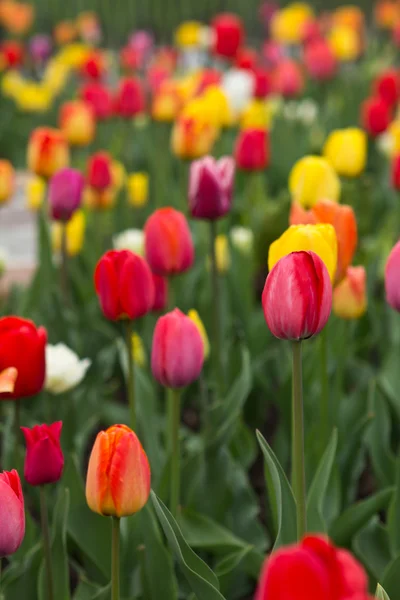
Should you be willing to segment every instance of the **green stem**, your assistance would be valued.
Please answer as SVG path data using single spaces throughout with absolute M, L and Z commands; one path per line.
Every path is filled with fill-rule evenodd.
M 292 409 L 293 429 L 293 438 L 292 442 L 293 454 L 293 483 L 296 502 L 297 526 L 297 539 L 300 540 L 303 536 L 307 529 L 306 518 L 306 497 L 305 474 L 304 443 L 304 424 L 303 407 L 302 384 L 302 372 L 301 341 L 292 343 L 293 389 Z
M 340 413 L 340 408 L 344 393 L 346 359 L 348 354 L 348 339 L 347 332 L 349 324 L 347 320 L 341 319 L 341 323 L 338 323 L 341 333 L 340 339 L 341 341 L 341 348 L 338 357 L 336 372 L 336 390 L 334 406 L 334 421 L 335 427 L 339 427 Z
M 136 416 L 135 393 L 134 361 L 132 350 L 133 322 L 128 319 L 125 323 L 125 340 L 127 349 L 128 365 L 128 378 L 127 383 L 128 397 L 128 401 L 130 412 L 130 426 L 133 431 L 137 430 L 136 429 Z
M 40 488 L 40 503 L 41 521 L 43 540 L 43 545 L 47 578 L 48 596 L 48 600 L 54 600 L 55 596 L 54 595 L 53 580 L 52 563 L 51 544 L 46 499 L 45 487 L 42 485 Z
M 60 277 L 61 289 L 63 297 L 65 302 L 68 303 L 69 296 L 68 279 L 68 263 L 67 240 L 67 223 L 63 222 L 61 224 L 61 254 Z
M 112 517 L 112 582 L 111 580 L 112 595 L 111 596 L 112 600 L 120 600 L 120 519 L 117 517 Z
M 171 392 L 170 401 L 172 405 L 170 426 L 171 448 L 171 466 L 170 489 L 170 509 L 172 514 L 176 519 L 180 498 L 180 441 L 179 437 L 180 429 L 180 399 L 181 393 L 179 389 L 173 389 Z
M 219 276 L 217 266 L 216 245 L 217 231 L 217 226 L 216 221 L 210 221 L 210 247 L 211 269 L 211 278 L 213 305 L 213 363 L 215 374 L 215 378 L 217 386 L 218 398 L 221 399 L 224 392 L 224 378 L 222 361 L 221 330 L 221 307 L 220 284 Z
M 320 411 L 320 429 L 321 451 L 323 453 L 328 442 L 329 432 L 329 390 L 328 375 L 327 352 L 327 330 L 325 326 L 320 335 L 320 344 L 321 388 Z

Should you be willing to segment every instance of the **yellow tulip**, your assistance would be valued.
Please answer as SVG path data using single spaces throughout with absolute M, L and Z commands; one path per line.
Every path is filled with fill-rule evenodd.
M 15 92 L 15 100 L 19 109 L 25 112 L 38 113 L 47 112 L 51 106 L 53 101 L 53 97 L 51 93 L 47 88 L 40 84 L 34 83 L 26 83 Z
M 332 29 L 328 38 L 329 44 L 336 58 L 342 62 L 348 62 L 356 60 L 359 56 L 361 51 L 361 44 L 359 36 L 356 30 L 347 26 L 339 25 Z
M 121 190 L 125 183 L 126 179 L 126 171 L 124 165 L 119 161 L 113 159 L 111 166 L 112 181 L 112 185 L 114 189 L 117 193 Z
M 210 115 L 212 121 L 216 127 L 229 127 L 234 125 L 236 120 L 233 112 L 231 108 L 227 97 L 223 90 L 218 85 L 212 85 L 205 90 L 201 97 L 206 114 Z
M 206 360 L 210 353 L 210 345 L 206 329 L 198 313 L 195 309 L 191 309 L 188 313 L 188 317 L 194 322 L 198 329 L 203 341 L 204 347 L 204 356 Z
M 147 362 L 144 346 L 143 342 L 140 336 L 135 332 L 134 332 L 131 339 L 131 348 L 133 359 L 136 364 L 142 368 L 146 366 Z
M 42 205 L 45 197 L 46 191 L 46 183 L 44 179 L 38 176 L 34 175 L 27 181 L 26 190 L 26 203 L 28 208 L 33 211 L 38 211 Z
M 2 78 L 1 83 L 1 90 L 4 96 L 10 97 L 14 98 L 15 96 L 24 85 L 25 81 L 21 74 L 15 70 L 11 70 L 6 72 Z
M 340 181 L 334 169 L 326 159 L 318 156 L 309 155 L 302 158 L 293 166 L 289 178 L 289 188 L 293 202 L 297 202 L 305 208 L 310 208 L 316 204 L 319 200 L 326 199 L 337 202 L 340 196 L 341 186 Z
M 140 208 L 146 205 L 148 201 L 149 187 L 149 177 L 147 173 L 143 172 L 130 173 L 127 178 L 127 182 L 128 200 L 131 205 L 136 208 Z
M 333 131 L 328 137 L 324 146 L 323 153 L 324 157 L 328 160 L 335 170 L 338 175 L 349 177 L 358 177 L 365 169 L 367 158 L 367 136 L 365 132 L 358 128 L 346 128 L 348 129 L 337 130 Z
M 176 45 L 182 48 L 186 48 L 199 46 L 201 42 L 201 36 L 203 27 L 201 23 L 193 20 L 194 21 L 186 21 L 180 24 L 176 30 L 174 36 Z
M 203 118 L 195 117 L 186 117 L 180 116 L 175 123 L 171 135 L 171 148 L 174 154 L 180 158 L 192 160 L 203 156 L 210 153 L 219 133 L 219 129 L 215 127 L 212 123 Z
M 269 271 L 283 257 L 293 252 L 300 251 L 313 251 L 322 259 L 326 266 L 332 282 L 334 281 L 337 264 L 337 240 L 335 230 L 333 226 L 329 224 L 318 224 L 314 225 L 292 225 L 269 247 L 268 264 Z
M 305 23 L 313 17 L 313 12 L 311 8 L 307 3 L 297 2 L 289 5 L 285 8 L 276 12 L 271 23 L 271 34 L 274 39 L 280 43 L 285 44 L 297 44 L 301 42 Z
M 400 153 L 400 120 L 396 120 L 391 123 L 386 132 L 379 136 L 378 141 L 378 145 L 383 154 L 390 158 L 392 158 Z
M 67 249 L 67 254 L 70 256 L 75 256 L 79 254 L 83 248 L 86 226 L 86 218 L 84 212 L 81 210 L 77 210 L 73 215 L 66 225 Z M 61 251 L 62 226 L 59 222 L 52 224 L 52 241 L 53 251 L 57 253 Z
M 87 59 L 89 55 L 93 50 L 89 46 L 82 43 L 71 43 L 62 47 L 57 54 L 53 60 L 60 64 L 64 65 L 73 69 L 79 69 Z
M 261 129 L 269 129 L 272 119 L 272 113 L 268 104 L 263 100 L 257 99 L 253 99 L 244 110 L 241 115 L 240 124 L 241 129 L 248 129 L 252 128 Z
M 56 60 L 51 59 L 48 63 L 44 72 L 43 79 L 43 84 L 52 94 L 56 95 L 60 93 L 64 88 L 67 82 L 69 75 L 70 71 L 70 67 Z
M 220 274 L 225 274 L 229 270 L 231 262 L 228 240 L 227 235 L 219 234 L 216 239 L 215 244 L 215 249 L 217 268 Z

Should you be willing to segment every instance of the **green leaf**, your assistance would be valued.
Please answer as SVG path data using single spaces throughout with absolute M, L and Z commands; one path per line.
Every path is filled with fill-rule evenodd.
M 152 490 L 151 495 L 152 502 L 165 535 L 172 550 L 177 559 L 184 574 L 192 590 L 196 595 L 199 600 L 221 600 L 224 598 L 219 591 L 219 584 L 218 579 L 208 566 L 193 552 L 185 540 L 178 525 L 165 505 L 157 497 Z
M 252 550 L 251 546 L 247 546 L 234 551 L 226 555 L 216 563 L 215 568 L 215 572 L 218 577 L 222 577 L 228 575 L 235 569 L 239 566 Z
M 337 431 L 334 430 L 328 445 L 322 458 L 319 465 L 309 490 L 307 501 L 307 531 L 312 532 L 327 532 L 327 524 L 323 513 L 324 507 L 324 503 L 328 485 L 330 479 L 337 446 Z
M 375 386 L 373 402 L 373 409 L 374 417 L 366 439 L 368 446 L 374 471 L 382 486 L 392 485 L 395 479 L 396 467 L 396 461 L 390 446 L 391 424 L 388 403 L 386 397 L 382 392 L 380 387 Z
M 389 536 L 386 525 L 384 527 L 376 515 L 354 538 L 353 545 L 353 550 L 358 557 L 368 569 L 375 579 L 377 581 L 381 580 L 384 572 L 391 560 L 391 556 Z
M 276 526 L 277 529 L 275 542 L 272 550 L 275 550 L 281 546 L 289 544 L 293 542 L 297 539 L 296 524 L 296 504 L 291 487 L 284 471 L 277 458 L 265 439 L 259 431 L 256 431 L 257 438 L 261 448 L 271 481 L 267 480 L 267 484 L 270 502 L 273 507 L 275 507 L 277 521 Z
M 389 506 L 388 515 L 388 529 L 389 535 L 393 556 L 400 554 L 400 538 L 399 540 L 400 523 L 400 457 L 398 457 L 397 462 L 395 489 L 392 499 Z
M 381 585 L 378 582 L 375 596 L 378 600 L 390 600 L 389 596 L 388 595 Z
M 39 543 L 28 552 L 22 565 L 11 565 L 5 572 L 3 581 L 5 596 L 8 600 L 37 600 L 37 576 L 42 559 L 42 544 Z
M 393 494 L 394 488 L 390 487 L 380 491 L 366 499 L 359 502 L 351 506 L 346 510 L 334 521 L 329 530 L 329 534 L 336 544 L 340 546 L 349 546 L 354 535 L 378 512 L 386 508 Z
M 387 594 L 390 598 L 397 598 L 400 585 L 400 554 L 394 558 L 385 571 L 381 581 L 381 585 Z

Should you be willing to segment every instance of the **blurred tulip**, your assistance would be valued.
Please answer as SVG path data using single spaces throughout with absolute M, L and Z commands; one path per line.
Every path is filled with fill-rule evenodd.
M 62 221 L 68 221 L 79 207 L 81 203 L 84 184 L 84 177 L 78 170 L 67 167 L 58 171 L 51 179 L 49 183 L 49 202 L 51 217 L 52 219 Z
M 5 393 L 11 393 L 14 391 L 16 380 L 18 375 L 18 371 L 14 367 L 10 367 L 5 369 L 0 372 L 0 394 Z
M 95 286 L 102 311 L 105 317 L 112 320 L 127 319 L 137 319 L 148 313 L 153 307 L 155 293 L 152 275 L 149 267 L 144 259 L 128 250 L 112 250 L 105 253 L 97 264 L 94 276 Z
M 242 130 L 239 134 L 235 146 L 235 159 L 238 167 L 244 170 L 251 171 L 263 170 L 268 167 L 270 158 L 269 155 L 269 137 L 267 131 L 259 129 L 249 129 L 247 130 Z
M 392 161 L 391 168 L 391 183 L 392 187 L 396 190 L 400 190 L 400 155 L 396 155 L 393 159 Z
M 153 120 L 163 122 L 172 122 L 177 117 L 179 112 L 182 107 L 182 99 L 175 82 L 167 79 L 163 82 L 155 92 L 152 103 L 151 113 Z
M 165 207 L 155 211 L 147 220 L 144 228 L 145 238 L 145 250 L 146 258 L 153 272 L 160 275 L 167 276 L 185 272 L 193 266 L 194 258 L 194 247 L 191 232 L 188 223 L 184 214 L 170 207 Z
M 246 256 L 250 256 L 253 251 L 254 239 L 254 235 L 251 229 L 240 226 L 236 226 L 231 229 L 230 233 L 230 237 L 231 241 L 233 247 L 241 253 Z
M 380 28 L 389 30 L 392 29 L 393 25 L 399 21 L 400 15 L 400 8 L 396 0 L 379 0 L 375 3 L 374 12 L 374 16 L 376 23 Z
M 95 114 L 91 104 L 81 100 L 72 100 L 61 105 L 59 115 L 59 126 L 69 143 L 74 146 L 87 146 L 94 140 L 96 128 Z
M 62 422 L 58 421 L 50 425 L 37 425 L 30 429 L 26 427 L 21 427 L 26 442 L 27 450 L 25 459 L 24 474 L 26 480 L 30 485 L 35 486 L 43 485 L 57 482 L 61 477 L 64 465 L 64 459 L 60 443 L 60 438 L 62 426 Z
M 153 305 L 152 310 L 154 312 L 164 312 L 167 307 L 168 303 L 168 282 L 167 278 L 156 274 L 152 273 L 153 280 L 155 292 Z
M 114 104 L 116 113 L 121 117 L 127 119 L 131 118 L 145 111 L 145 98 L 143 89 L 140 80 L 133 77 L 121 79 L 116 95 Z
M 315 253 L 322 259 L 326 266 L 332 282 L 334 281 L 337 265 L 337 241 L 335 229 L 331 224 L 317 224 L 315 225 L 292 225 L 275 241 L 270 245 L 268 259 L 268 267 L 270 271 L 282 257 L 293 252 L 306 251 L 311 251 Z
M 38 211 L 42 205 L 45 197 L 46 191 L 46 183 L 44 179 L 38 176 L 34 175 L 27 181 L 26 188 L 27 206 L 30 210 L 34 211 Z
M 333 294 L 333 312 L 339 317 L 345 319 L 356 319 L 361 317 L 366 311 L 367 307 L 366 284 L 366 272 L 363 266 L 354 267 L 348 266 L 345 276 L 342 280 L 334 289 Z
M 100 24 L 99 19 L 96 13 L 92 11 L 83 11 L 78 15 L 77 20 L 77 27 L 81 38 L 87 43 L 96 45 L 100 42 L 101 38 L 101 28 Z
M 271 126 L 272 116 L 267 102 L 254 98 L 240 116 L 240 128 L 245 130 L 252 129 L 259 129 L 266 130 Z
M 55 395 L 62 394 L 76 387 L 83 379 L 91 364 L 91 360 L 87 359 L 80 360 L 76 353 L 63 343 L 59 343 L 55 345 L 46 344 L 46 371 L 45 390 Z
M 299 65 L 296 61 L 289 59 L 285 59 L 278 63 L 273 73 L 273 87 L 275 92 L 287 98 L 291 98 L 300 95 L 304 88 L 304 78 Z
M 258 53 L 254 48 L 241 47 L 238 51 L 235 58 L 235 68 L 253 71 L 257 66 L 259 59 Z
M 311 207 L 320 200 L 326 198 L 334 201 L 338 201 L 340 196 L 341 186 L 339 179 L 333 168 L 327 160 L 321 157 L 309 155 L 304 157 L 297 161 L 290 172 L 289 181 L 289 188 L 293 201 L 298 203 L 305 208 Z
M 111 167 L 112 185 L 113 189 L 118 193 L 122 190 L 125 185 L 126 181 L 126 170 L 124 164 L 120 161 L 114 159 L 111 163 Z
M 334 24 L 349 27 L 355 30 L 355 31 L 362 32 L 365 24 L 365 15 L 363 11 L 359 6 L 350 5 L 346 5 L 337 8 L 332 15 Z
M 82 250 L 85 238 L 86 222 L 85 213 L 81 210 L 77 210 L 66 224 L 67 254 L 72 257 L 78 255 Z M 62 225 L 56 222 L 52 226 L 52 244 L 53 252 L 57 253 L 61 253 L 62 233 Z
M 17 399 L 36 395 L 42 390 L 45 377 L 45 347 L 47 339 L 47 331 L 42 327 L 37 328 L 32 321 L 17 317 L 12 316 L 0 318 L 0 372 L 7 368 L 12 367 L 16 368 L 19 373 L 13 393 L 7 394 L 0 394 L 1 399 Z M 24 352 L 20 353 L 23 347 Z
M 14 554 L 21 545 L 25 535 L 25 521 L 24 498 L 20 478 L 16 470 L 4 471 L 0 473 L 0 558 Z
M 35 15 L 35 9 L 33 4 L 11 0 L 3 0 L 0 9 L 0 20 L 3 26 L 11 35 L 20 36 L 25 35 L 32 26 Z
M 287 45 L 298 44 L 302 41 L 302 33 L 306 22 L 310 20 L 313 16 L 312 8 L 307 4 L 303 2 L 295 2 L 286 6 L 286 7 L 276 11 L 272 18 L 270 26 L 272 38 L 280 43 Z
M 135 364 L 142 368 L 146 367 L 147 361 L 143 342 L 141 338 L 135 331 L 131 337 L 131 355 Z
M 221 84 L 221 87 L 227 99 L 234 116 L 240 115 L 242 112 L 248 105 L 254 94 L 256 81 L 253 73 L 249 71 L 241 69 L 230 69 L 224 73 Z
M 5 68 L 12 68 L 19 67 L 23 63 L 24 57 L 24 51 L 23 47 L 21 43 L 15 40 L 4 40 L 0 45 L 0 55 Z
M 106 69 L 104 57 L 102 52 L 98 50 L 92 50 L 87 56 L 80 68 L 81 75 L 87 78 L 92 80 L 97 81 L 101 80 L 105 73 Z
M 94 82 L 92 83 L 88 83 L 82 87 L 79 93 L 81 99 L 88 103 L 93 109 L 96 119 L 100 120 L 100 121 L 108 119 L 113 114 L 113 101 L 111 93 L 109 89 L 101 83 Z
M 0 159 L 0 206 L 12 197 L 14 193 L 15 189 L 15 174 L 14 169 L 12 165 L 8 160 L 4 159 Z
M 144 172 L 136 172 L 128 175 L 126 184 L 128 193 L 128 201 L 130 205 L 136 208 L 141 208 L 148 203 L 149 193 L 149 175 Z
M 28 141 L 27 154 L 27 161 L 29 170 L 37 175 L 46 179 L 50 178 L 59 170 L 69 165 L 70 158 L 68 145 L 64 136 L 60 130 L 44 127 L 40 127 L 33 130 Z
M 103 189 L 95 189 L 90 186 L 86 186 L 83 193 L 83 205 L 90 210 L 99 211 L 109 210 L 111 208 L 115 205 L 117 198 L 117 193 L 112 184 L 110 187 Z
M 140 511 L 147 502 L 150 492 L 150 481 L 151 477 L 150 468 L 147 457 L 135 433 L 125 425 L 114 425 L 105 431 L 101 431 L 98 435 L 90 455 L 86 483 L 86 499 L 91 510 L 102 515 L 120 517 L 129 516 Z
M 174 36 L 175 44 L 179 47 L 183 49 L 200 46 L 201 41 L 201 37 L 202 25 L 200 22 L 193 20 L 180 23 L 175 31 Z
M 361 52 L 361 43 L 358 32 L 347 26 L 343 26 L 339 25 L 332 28 L 328 38 L 329 43 L 336 58 L 342 62 L 348 62 L 355 61 L 359 56 Z
M 272 78 L 270 74 L 266 69 L 262 68 L 255 68 L 253 72 L 254 76 L 254 96 L 259 99 L 263 99 L 269 95 L 272 91 Z
M 398 312 L 400 312 L 400 279 L 399 275 L 400 269 L 400 241 L 395 244 L 395 245 L 391 251 L 386 263 L 385 270 L 385 281 L 386 301 L 392 308 Z
M 46 34 L 37 34 L 32 37 L 29 43 L 29 49 L 30 55 L 34 63 L 38 64 L 42 64 L 46 62 L 50 56 L 52 51 L 52 44 L 51 37 Z
M 262 54 L 265 61 L 270 67 L 276 67 L 279 63 L 285 56 L 285 51 L 284 46 L 273 40 L 267 40 L 263 45 L 262 50 Z
M 171 388 L 180 388 L 189 385 L 199 377 L 203 366 L 204 358 L 204 343 L 198 328 L 190 318 L 184 315 L 179 309 L 175 309 L 158 319 L 155 327 L 152 345 L 152 356 L 151 360 L 153 376 L 161 385 Z
M 272 267 L 266 281 L 262 296 L 262 304 L 266 322 L 272 334 L 277 338 L 289 340 L 301 340 L 309 338 L 319 333 L 327 323 L 332 308 L 332 287 L 326 266 L 319 256 L 311 251 L 295 251 L 283 256 Z
M 233 191 L 235 164 L 232 157 L 223 157 L 217 161 L 212 156 L 208 156 L 191 163 L 190 167 L 189 184 L 189 209 L 192 217 L 196 218 L 214 220 L 223 216 L 228 213 L 231 207 Z
M 178 117 L 172 130 L 171 145 L 173 153 L 180 158 L 192 160 L 198 158 L 207 154 L 211 151 L 218 134 L 218 129 L 203 118 L 194 118 Z
M 227 236 L 223 234 L 219 234 L 216 238 L 215 243 L 215 254 L 217 269 L 220 274 L 226 274 L 230 267 L 231 262 L 228 239 Z
M 304 54 L 304 61 L 310 77 L 318 81 L 326 81 L 331 79 L 335 76 L 337 69 L 337 61 L 331 48 L 327 42 L 323 39 L 318 39 L 315 41 L 311 42 L 305 47 Z
M 98 151 L 89 158 L 87 166 L 87 182 L 90 187 L 97 191 L 104 191 L 112 185 L 112 160 L 110 155 L 104 151 Z
M 390 69 L 379 75 L 375 82 L 374 87 L 376 95 L 380 98 L 390 107 L 394 107 L 400 99 L 400 76 L 397 70 L 393 69 Z
M 134 229 L 129 229 L 122 232 L 113 236 L 113 245 L 115 250 L 129 250 L 135 254 L 142 256 L 144 255 L 144 234 L 142 230 L 132 228 Z
M 78 31 L 76 25 L 73 21 L 65 20 L 63 21 L 59 21 L 55 26 L 53 32 L 53 36 L 57 44 L 61 46 L 72 42 L 76 39 L 78 35 Z
M 229 59 L 233 59 L 236 55 L 239 48 L 243 44 L 245 34 L 243 25 L 241 20 L 237 15 L 228 13 L 223 13 L 216 16 L 212 22 L 213 42 L 213 52 L 217 55 Z
M 357 177 L 365 170 L 367 158 L 367 136 L 363 130 L 356 128 L 348 128 L 334 131 L 328 136 L 323 149 L 323 155 L 331 164 L 338 175 L 349 177 Z
M 372 97 L 366 99 L 361 106 L 361 119 L 362 125 L 366 131 L 372 138 L 386 131 L 391 121 L 391 109 L 384 100 L 379 97 Z
M 203 341 L 204 349 L 204 358 L 206 361 L 210 354 L 210 343 L 208 337 L 207 332 L 198 312 L 194 309 L 188 310 L 188 316 L 193 322 L 197 327 Z

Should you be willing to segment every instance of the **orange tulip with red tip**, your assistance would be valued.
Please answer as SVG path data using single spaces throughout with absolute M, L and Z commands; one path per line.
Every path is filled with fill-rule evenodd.
M 69 165 L 69 150 L 67 142 L 62 132 L 56 129 L 45 127 L 40 127 L 32 131 L 28 144 L 27 153 L 27 160 L 29 170 L 43 178 L 51 178 L 58 170 Z
M 244 170 L 251 171 L 263 170 L 268 166 L 270 157 L 269 156 L 269 139 L 268 132 L 262 129 L 247 129 L 241 131 L 236 141 L 235 150 L 235 159 L 238 167 Z
M 9 471 L 3 471 L 0 475 L 0 557 L 8 556 L 15 553 L 22 543 L 25 533 L 25 523 L 24 500 L 20 478 L 16 470 Z
M 345 319 L 353 319 L 360 318 L 365 312 L 367 307 L 366 284 L 366 271 L 362 265 L 357 267 L 348 267 L 345 276 L 342 280 L 335 288 L 333 294 L 333 312 L 339 317 Z
M 94 140 L 96 128 L 96 122 L 94 110 L 90 104 L 82 100 L 75 100 L 64 103 L 61 107 L 59 114 L 59 126 L 61 130 L 70 144 L 76 146 L 85 146 L 89 144 Z
M 104 58 L 101 52 L 97 51 L 93 51 L 87 58 L 82 65 L 80 71 L 83 76 L 96 81 L 101 79 L 105 72 L 105 65 Z
M 86 482 L 86 499 L 91 510 L 104 516 L 113 516 L 118 518 L 132 515 L 140 511 L 146 503 L 150 494 L 151 474 L 148 459 L 135 433 L 125 425 L 115 425 L 104 431 L 100 432 L 97 437 L 90 456 Z

